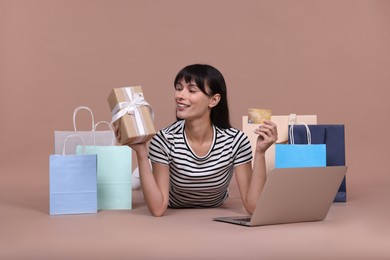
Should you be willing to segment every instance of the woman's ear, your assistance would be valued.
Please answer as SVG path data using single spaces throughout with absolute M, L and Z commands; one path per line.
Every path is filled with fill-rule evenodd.
M 212 108 L 216 106 L 219 102 L 221 98 L 220 94 L 216 94 L 212 96 L 209 103 L 209 107 Z

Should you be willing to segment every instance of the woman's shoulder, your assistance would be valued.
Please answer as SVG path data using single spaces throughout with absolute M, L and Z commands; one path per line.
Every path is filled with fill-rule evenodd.
M 238 144 L 249 142 L 249 139 L 246 134 L 242 131 L 238 129 L 233 127 L 227 128 L 220 128 L 216 127 L 217 131 L 217 139 L 222 140 L 224 140 L 224 142 L 230 142 L 235 144 L 239 143 Z
M 182 135 L 183 129 L 183 121 L 181 120 L 179 120 L 166 127 L 161 129 L 158 131 L 157 132 L 154 138 L 164 139 L 168 140 L 173 139 L 178 137 L 178 135 Z
M 158 131 L 160 133 L 165 134 L 172 135 L 180 133 L 184 132 L 183 131 L 184 121 L 182 120 L 178 120 L 170 125 Z
M 216 127 L 217 133 L 224 135 L 227 135 L 233 137 L 241 136 L 245 136 L 244 132 L 238 129 L 233 127 L 227 128 L 220 128 Z

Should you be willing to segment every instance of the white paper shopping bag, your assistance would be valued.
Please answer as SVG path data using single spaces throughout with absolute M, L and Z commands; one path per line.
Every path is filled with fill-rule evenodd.
M 54 154 L 62 154 L 63 145 L 64 141 L 67 136 L 76 134 L 82 137 L 86 145 L 98 145 L 102 146 L 113 145 L 113 139 L 115 143 L 115 134 L 112 129 L 104 131 L 97 131 L 96 128 L 100 122 L 95 125 L 94 115 L 91 109 L 85 106 L 79 106 L 74 110 L 73 117 L 73 121 L 74 131 L 54 131 L 55 144 L 54 145 L 55 149 Z M 81 131 L 77 129 L 76 124 L 76 114 L 81 110 L 86 110 L 90 112 L 91 118 L 91 130 L 87 131 Z M 69 140 L 66 146 L 66 154 L 76 154 L 76 147 L 78 144 L 76 140 Z

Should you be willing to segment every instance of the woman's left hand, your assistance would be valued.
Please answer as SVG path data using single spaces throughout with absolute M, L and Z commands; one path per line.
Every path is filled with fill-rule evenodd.
M 265 120 L 263 124 L 256 128 L 254 132 L 258 135 L 256 146 L 256 152 L 265 153 L 265 152 L 270 146 L 276 142 L 278 138 L 277 129 L 277 125 L 271 121 L 269 120 Z

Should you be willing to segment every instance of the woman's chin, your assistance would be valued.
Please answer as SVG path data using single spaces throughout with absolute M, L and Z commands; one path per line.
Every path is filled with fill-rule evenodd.
M 184 120 L 185 119 L 185 115 L 184 117 L 181 113 L 176 113 L 176 115 L 177 119 L 182 120 Z

